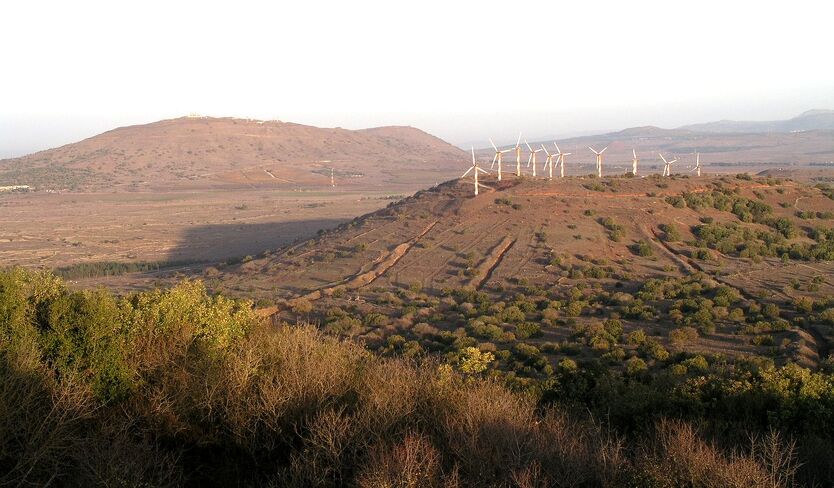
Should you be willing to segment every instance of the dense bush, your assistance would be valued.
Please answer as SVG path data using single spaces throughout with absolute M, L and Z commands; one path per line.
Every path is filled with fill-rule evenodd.
M 103 262 L 98 262 L 80 263 L 69 266 L 56 269 L 55 273 L 59 276 L 66 279 L 73 280 L 105 276 L 117 276 L 129 273 L 155 271 L 163 269 L 188 265 L 197 263 L 197 261 L 169 261 L 147 262 L 116 262 L 107 261 Z

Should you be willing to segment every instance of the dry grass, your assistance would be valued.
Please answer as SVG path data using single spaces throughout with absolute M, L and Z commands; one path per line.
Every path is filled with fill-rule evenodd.
M 115 416 L 102 419 L 103 410 L 96 406 L 90 390 L 76 378 L 65 378 L 57 382 L 40 362 L 35 348 L 24 346 L 0 358 L 0 486 L 88 485 L 92 484 L 136 486 L 149 483 L 155 486 L 174 486 L 182 481 L 176 465 L 176 450 L 167 452 L 159 447 L 136 436 L 137 431 L 130 421 L 123 417 Z
M 793 486 L 797 467 L 792 443 L 784 444 L 776 433 L 753 441 L 750 453 L 735 452 L 728 455 L 701 439 L 691 425 L 682 422 L 665 420 L 658 423 L 654 439 L 645 445 L 643 453 L 639 457 L 637 463 L 638 472 L 653 486 L 688 486 L 709 488 L 714 487 L 763 487 L 776 488 Z

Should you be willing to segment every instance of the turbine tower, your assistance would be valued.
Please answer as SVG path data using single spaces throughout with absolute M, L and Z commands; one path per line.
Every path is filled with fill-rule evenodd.
M 474 170 L 474 195 L 478 196 L 480 187 L 488 188 L 488 187 L 479 183 L 479 173 L 489 174 L 489 172 L 478 167 L 475 157 L 474 148 L 473 146 L 471 150 L 472 156 L 472 166 L 460 177 L 462 178 L 466 177 L 470 172 Z
M 663 155 L 659 153 L 658 153 L 664 162 L 663 174 L 661 175 L 666 177 L 671 176 L 671 165 L 679 160 L 675 159 L 674 159 L 670 161 L 667 161 Z
M 542 151 L 542 149 L 533 150 L 529 144 L 525 139 L 525 144 L 527 145 L 529 152 L 530 150 L 530 155 L 528 159 L 528 167 L 532 166 L 532 176 L 536 178 L 536 156 L 538 152 Z
M 516 176 L 519 177 L 521 176 L 521 151 L 520 143 L 522 134 L 520 131 L 517 143 L 515 147 L 517 165 L 516 166 Z
M 602 176 L 602 167 L 603 153 L 607 150 L 607 146 L 602 150 L 598 152 L 594 149 L 589 146 L 588 148 L 593 152 L 594 152 L 596 156 L 596 160 L 597 172 L 599 178 L 603 177 Z
M 507 149 L 502 151 L 497 148 L 492 139 L 489 140 L 494 149 L 495 153 L 491 167 L 491 170 L 497 162 L 498 165 L 497 180 L 500 181 L 502 180 L 502 176 L 503 154 L 512 151 L 512 149 Z
M 638 170 L 638 165 L 639 159 L 636 154 L 636 151 L 633 147 L 632 173 L 633 176 L 637 176 Z
M 565 173 L 565 156 L 573 154 L 571 153 L 562 153 L 558 145 L 554 141 L 554 146 L 556 147 L 557 155 L 558 162 L 560 167 L 560 177 L 564 179 Z
M 553 178 L 553 158 L 558 155 L 554 153 L 549 153 L 546 148 L 542 143 L 541 146 L 541 150 L 546 154 L 546 158 L 545 162 L 543 166 L 543 170 L 548 169 L 548 177 L 551 181 Z

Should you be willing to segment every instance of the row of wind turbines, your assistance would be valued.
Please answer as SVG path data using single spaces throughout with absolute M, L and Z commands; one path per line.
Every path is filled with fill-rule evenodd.
M 574 154 L 569 152 L 562 152 L 557 143 L 553 143 L 557 152 L 551 154 L 543 143 L 540 149 L 533 149 L 528 141 L 524 140 L 529 152 L 527 167 L 532 169 L 532 176 L 537 178 L 537 156 L 538 152 L 545 152 L 546 158 L 542 170 L 548 172 L 548 178 L 553 179 L 554 164 L 559 168 L 559 178 L 565 178 L 565 157 Z M 521 133 L 514 148 L 500 150 L 490 138 L 489 140 L 495 152 L 490 170 L 494 170 L 497 163 L 497 180 L 501 181 L 503 177 L 503 155 L 514 151 L 516 155 L 516 162 L 515 175 L 519 178 L 522 174 L 522 161 Z M 490 172 L 480 168 L 477 163 L 475 156 L 474 147 L 472 147 L 472 166 L 460 178 L 465 178 L 469 173 L 474 171 L 475 195 L 479 195 L 479 188 L 489 188 L 479 182 L 479 174 L 491 174 Z M 587 147 L 595 154 L 597 177 L 602 178 L 603 153 L 607 150 L 607 146 L 599 151 L 591 147 Z M 671 167 L 678 159 L 667 160 L 662 154 L 658 153 L 664 163 L 662 176 L 666 177 L 671 176 Z M 632 169 L 631 174 L 637 177 L 639 159 L 636 153 L 636 149 L 633 149 Z M 696 159 L 694 167 L 690 171 L 696 172 L 697 176 L 701 176 L 700 154 L 696 152 Z

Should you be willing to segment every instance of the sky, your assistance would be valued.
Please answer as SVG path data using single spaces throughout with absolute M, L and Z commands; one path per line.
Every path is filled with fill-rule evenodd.
M 385 125 L 413 125 L 461 146 L 488 138 L 511 143 L 520 129 L 532 137 L 571 135 L 645 125 L 669 127 L 721 119 L 764 120 L 789 118 L 811 108 L 834 109 L 834 63 L 830 63 L 832 5 L 827 1 L 616 1 L 548 2 L 528 1 L 302 1 L 72 1 L 13 0 L 0 2 L 0 159 L 73 142 L 118 126 L 144 123 L 190 114 L 281 120 L 328 127 L 358 128 Z

